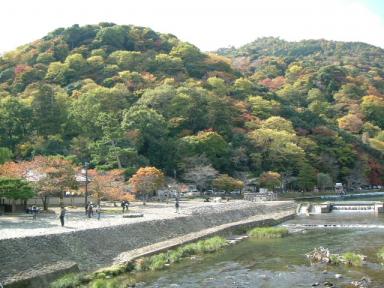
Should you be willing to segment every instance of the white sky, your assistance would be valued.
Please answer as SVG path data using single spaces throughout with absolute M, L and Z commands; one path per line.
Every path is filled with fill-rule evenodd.
M 113 22 L 117 24 L 130 24 L 150 27 L 158 32 L 171 33 L 183 40 L 193 43 L 203 50 L 211 50 L 232 45 L 239 46 L 264 36 L 275 36 L 288 40 L 317 39 L 321 38 L 333 40 L 366 42 L 384 48 L 384 11 L 378 11 L 384 9 L 384 5 L 378 5 L 375 9 L 367 4 L 367 0 L 156 0 L 67 0 L 63 1 L 55 0 L 0 0 L 1 13 L 0 22 L 0 53 L 11 50 L 21 45 L 40 38 L 58 27 L 66 27 L 76 24 L 96 24 L 100 22 Z

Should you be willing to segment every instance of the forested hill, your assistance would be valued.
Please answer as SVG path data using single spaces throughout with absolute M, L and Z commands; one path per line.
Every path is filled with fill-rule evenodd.
M 128 175 L 145 165 L 154 165 L 171 175 L 181 178 L 189 171 L 212 171 L 210 166 L 220 172 L 244 179 L 257 177 L 267 171 L 277 172 L 266 174 L 272 177 L 280 174 L 288 186 L 298 189 L 311 189 L 320 181 L 342 181 L 350 185 L 379 184 L 383 183 L 384 119 L 384 73 L 383 50 L 363 43 L 347 43 L 323 41 L 307 41 L 292 43 L 272 38 L 262 38 L 239 49 L 220 49 L 217 54 L 205 54 L 191 44 L 182 42 L 172 35 L 157 33 L 148 28 L 103 24 L 57 29 L 41 39 L 3 55 L 0 59 L 0 146 L 1 158 L 7 158 L 7 149 L 11 150 L 13 159 L 28 159 L 39 154 L 49 155 L 62 154 L 79 163 L 87 161 L 99 169 L 124 168 Z

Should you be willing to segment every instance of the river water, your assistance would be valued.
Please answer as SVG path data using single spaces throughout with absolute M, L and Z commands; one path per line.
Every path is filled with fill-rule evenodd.
M 372 281 L 369 287 L 384 287 L 384 268 L 376 256 L 377 250 L 384 246 L 384 216 L 367 213 L 348 213 L 336 212 L 334 213 L 312 216 L 298 216 L 294 219 L 284 223 L 292 232 L 289 236 L 280 239 L 264 240 L 247 239 L 215 253 L 192 259 L 186 259 L 183 263 L 175 264 L 162 271 L 148 272 L 136 275 L 137 280 L 142 282 L 136 287 L 156 288 L 175 287 L 189 288 L 204 287 L 236 288 L 245 287 L 276 288 L 309 287 L 318 282 L 320 287 L 324 287 L 324 282 L 328 281 L 336 287 L 347 287 L 351 281 L 359 280 L 363 277 L 369 277 Z M 340 253 L 351 251 L 363 254 L 368 256 L 367 264 L 362 267 L 332 266 L 321 264 L 311 265 L 304 255 L 319 245 L 328 248 L 333 253 Z M 335 274 L 342 274 L 341 278 Z

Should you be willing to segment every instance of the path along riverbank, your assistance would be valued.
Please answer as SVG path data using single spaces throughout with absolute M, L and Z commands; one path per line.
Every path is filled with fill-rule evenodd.
M 48 277 L 43 277 L 44 271 L 58 272 L 61 270 L 78 269 L 88 271 L 116 263 L 128 261 L 136 257 L 158 252 L 169 248 L 216 234 L 227 233 L 241 227 L 256 226 L 279 221 L 295 214 L 296 204 L 290 201 L 282 201 L 259 203 L 240 201 L 225 203 L 190 203 L 184 207 L 181 214 L 176 214 L 172 205 L 158 205 L 135 210 L 144 213 L 144 218 L 123 218 L 119 215 L 107 217 L 100 221 L 94 220 L 90 221 L 82 219 L 70 221 L 70 228 L 52 227 L 38 227 L 34 229 L 23 228 L 23 224 L 12 232 L 9 224 L 0 223 L 0 282 L 5 284 L 18 283 L 24 279 L 38 279 L 41 288 Z

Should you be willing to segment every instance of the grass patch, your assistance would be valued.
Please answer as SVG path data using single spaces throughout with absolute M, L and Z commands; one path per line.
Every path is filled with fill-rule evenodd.
M 81 284 L 85 282 L 85 278 L 84 274 L 76 273 L 70 273 L 58 279 L 52 283 L 50 284 L 50 288 L 72 288 L 80 286 Z
M 364 262 L 365 256 L 356 253 L 350 252 L 346 252 L 341 255 L 341 262 L 342 262 L 347 265 L 354 266 L 362 266 Z
M 341 255 L 336 254 L 332 254 L 332 256 L 331 254 L 329 258 L 330 260 L 330 264 L 337 265 L 341 264 L 342 262 L 340 256 Z
M 167 253 L 159 253 L 161 254 L 154 255 L 149 258 L 148 263 L 149 261 L 148 268 L 149 270 L 154 271 L 163 269 L 170 261 L 169 260 L 169 254 Z
M 338 265 L 342 264 L 352 266 L 357 266 L 357 267 L 361 266 L 365 264 L 366 256 L 352 252 L 346 252 L 342 254 L 332 254 L 328 249 L 321 247 L 315 249 L 309 253 L 305 254 L 307 255 L 305 256 L 311 260 L 311 262 L 325 263 L 327 264 Z
M 173 263 L 179 262 L 184 258 L 194 255 L 211 253 L 216 251 L 228 245 L 226 239 L 216 236 L 205 240 L 201 240 L 195 243 L 187 244 L 178 248 L 174 250 L 170 250 L 166 252 L 143 258 L 136 260 L 135 267 L 134 271 L 144 271 L 149 270 L 154 271 L 163 269 Z
M 253 238 L 260 239 L 264 239 L 281 238 L 287 235 L 288 235 L 288 229 L 283 227 L 256 227 L 249 231 L 248 230 L 248 235 Z
M 377 257 L 382 261 L 384 261 L 384 247 L 382 247 L 377 253 Z

